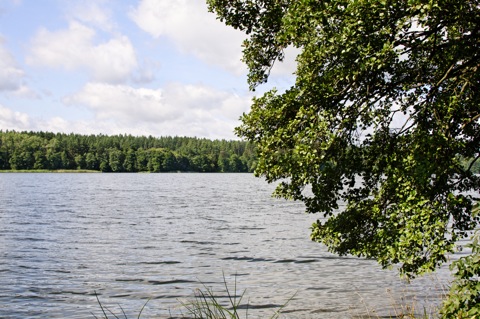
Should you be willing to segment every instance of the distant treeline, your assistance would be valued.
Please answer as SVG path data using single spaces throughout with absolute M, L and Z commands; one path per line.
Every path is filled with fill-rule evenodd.
M 117 135 L 113 136 L 69 134 L 42 132 L 27 132 L 5 131 L 0 130 L 0 170 L 49 170 L 72 169 L 98 170 L 104 172 L 172 172 L 176 171 L 195 172 L 252 172 L 256 163 L 256 155 L 254 146 L 250 143 L 241 141 L 211 140 L 201 138 L 181 137 L 140 137 L 128 135 Z

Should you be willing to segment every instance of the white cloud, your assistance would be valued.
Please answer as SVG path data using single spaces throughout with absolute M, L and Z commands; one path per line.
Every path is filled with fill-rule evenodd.
M 78 105 L 85 106 L 91 109 L 99 120 L 112 119 L 125 123 L 141 121 L 141 122 L 156 121 L 160 122 L 171 119 L 177 112 L 176 110 L 167 108 L 164 104 L 161 90 L 155 90 L 142 88 L 137 89 L 124 85 L 114 85 L 102 83 L 87 83 L 81 91 L 64 99 L 65 103 L 71 105 Z
M 21 86 L 16 89 L 18 90 L 13 91 L 12 94 L 13 96 L 21 98 L 29 99 L 33 99 L 37 100 L 41 99 L 41 96 L 36 92 L 27 86 L 25 85 L 21 85 Z
M 23 79 L 25 75 L 24 71 L 18 67 L 16 62 L 13 56 L 4 46 L 4 41 L 0 36 L 0 92 L 5 91 L 15 91 L 19 90 L 22 86 Z
M 149 83 L 153 82 L 156 78 L 155 73 L 160 69 L 161 65 L 160 63 L 151 59 L 144 59 L 141 63 L 140 67 L 138 68 L 136 73 L 133 75 L 132 79 L 134 83 L 142 84 Z
M 81 22 L 107 31 L 111 31 L 115 29 L 116 25 L 112 18 L 112 14 L 110 8 L 111 4 L 107 3 L 110 1 L 100 0 L 93 1 L 87 0 L 78 0 L 75 2 L 69 1 L 68 3 L 73 5 L 71 5 L 68 10 L 67 17 L 70 20 L 76 20 Z
M 27 63 L 38 66 L 44 66 L 56 68 L 64 68 L 68 70 L 73 70 L 86 69 L 95 81 L 102 81 L 110 83 L 120 83 L 128 80 L 137 67 L 137 60 L 135 51 L 129 39 L 125 36 L 120 35 L 105 42 L 97 44 L 94 43 L 96 34 L 95 30 L 75 21 L 71 21 L 68 30 L 63 30 L 52 32 L 42 28 L 36 35 L 31 44 L 31 50 L 27 59 Z
M 94 126 L 101 126 L 111 134 L 126 133 L 144 135 L 181 135 L 211 138 L 234 138 L 233 129 L 237 125 L 240 114 L 248 109 L 250 102 L 250 97 L 240 97 L 232 93 L 221 92 L 209 87 L 198 85 L 171 84 L 163 89 L 156 89 L 134 88 L 123 85 L 113 85 L 101 83 L 88 83 L 81 91 L 64 99 L 65 104 L 85 107 L 91 110 L 95 115 L 96 120 Z
M 29 116 L 24 113 L 12 111 L 12 110 L 1 105 L 0 106 L 0 128 L 5 129 L 21 131 L 31 129 Z
M 38 99 L 40 96 L 24 83 L 26 75 L 23 69 L 18 66 L 17 62 L 13 56 L 4 46 L 4 40 L 0 35 L 0 92 L 6 93 L 10 96 L 32 99 Z
M 238 75 L 245 73 L 246 68 L 241 61 L 241 44 L 245 37 L 243 33 L 226 26 L 222 22 L 218 21 L 213 13 L 208 12 L 205 0 L 142 0 L 140 4 L 129 14 L 133 21 L 143 30 L 156 38 L 164 36 L 172 40 L 183 53 L 191 54 L 211 65 L 220 66 Z

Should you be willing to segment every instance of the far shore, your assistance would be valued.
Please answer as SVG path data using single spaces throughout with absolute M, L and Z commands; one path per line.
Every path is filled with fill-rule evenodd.
M 38 170 L 0 170 L 0 173 L 102 173 L 101 171 L 93 170 L 83 170 L 85 169 L 75 170 L 62 169 L 56 170 L 49 170 L 42 169 Z

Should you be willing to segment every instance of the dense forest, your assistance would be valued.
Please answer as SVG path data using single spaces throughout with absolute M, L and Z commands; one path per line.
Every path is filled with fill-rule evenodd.
M 99 135 L 87 135 L 39 132 L 27 132 L 5 131 L 0 130 L 0 170 L 60 170 L 64 169 L 73 170 L 96 170 L 104 172 L 173 172 L 177 171 L 188 172 L 252 172 L 256 163 L 255 147 L 250 143 L 241 141 L 212 140 L 187 137 L 140 137 L 128 135 L 117 135 L 113 136 Z

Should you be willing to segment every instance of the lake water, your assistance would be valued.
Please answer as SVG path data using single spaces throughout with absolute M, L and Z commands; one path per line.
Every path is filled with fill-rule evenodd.
M 395 271 L 382 270 L 374 261 L 348 257 L 338 257 L 327 252 L 324 247 L 309 240 L 309 227 L 319 216 L 305 214 L 301 203 L 271 198 L 274 186 L 247 174 L 0 174 L 0 318 L 93 318 L 102 316 L 94 294 L 117 315 L 121 314 L 120 304 L 129 318 L 135 318 L 146 301 L 150 298 L 141 318 L 165 318 L 181 315 L 180 301 L 191 300 L 196 288 L 210 287 L 221 299 L 226 296 L 223 284 L 223 274 L 231 291 L 245 292 L 244 300 L 249 303 L 248 318 L 267 317 L 295 294 L 283 313 L 282 318 L 359 318 L 375 310 L 380 315 L 392 314 L 399 309 L 404 299 L 411 301 L 414 297 L 422 304 L 433 305 L 442 291 L 442 279 L 422 278 L 407 285 L 399 279 Z

